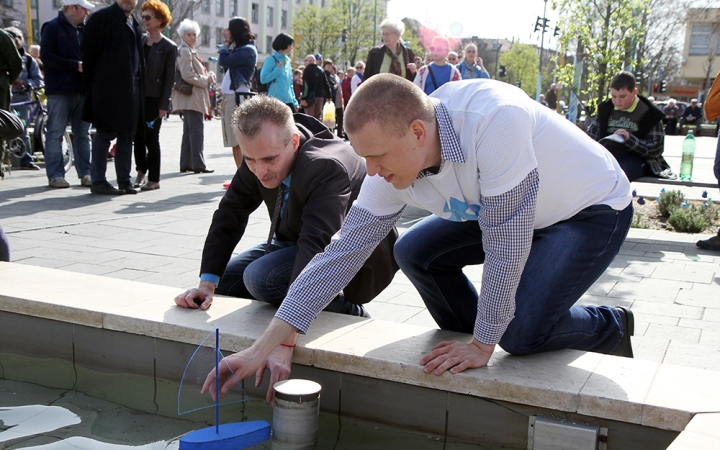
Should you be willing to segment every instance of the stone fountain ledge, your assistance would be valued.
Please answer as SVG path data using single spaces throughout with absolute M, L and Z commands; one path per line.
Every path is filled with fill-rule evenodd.
M 504 401 L 674 431 L 684 431 L 671 449 L 720 447 L 720 413 L 720 394 L 720 373 L 571 350 L 519 357 L 498 350 L 487 367 L 454 375 L 448 374 L 439 377 L 424 374 L 417 362 L 437 343 L 449 339 L 470 340 L 468 335 L 415 326 L 321 312 L 307 335 L 299 337 L 293 363 L 339 372 L 494 400 Z M 10 263 L 0 263 L 0 311 L 196 345 L 217 327 L 221 332 L 221 348 L 236 352 L 248 347 L 258 338 L 273 315 L 274 309 L 265 304 L 249 300 L 217 297 L 209 311 L 187 310 L 175 306 L 173 300 L 179 289 L 137 282 Z

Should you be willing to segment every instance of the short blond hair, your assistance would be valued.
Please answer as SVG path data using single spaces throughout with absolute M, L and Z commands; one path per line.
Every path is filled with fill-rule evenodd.
M 418 86 L 402 77 L 387 73 L 376 75 L 363 82 L 351 97 L 347 106 L 345 114 L 345 130 L 352 134 L 362 129 L 366 124 L 374 122 L 380 125 L 384 130 L 399 136 L 405 135 L 411 122 L 418 119 L 426 122 L 435 121 L 435 113 L 433 105 L 429 98 Z

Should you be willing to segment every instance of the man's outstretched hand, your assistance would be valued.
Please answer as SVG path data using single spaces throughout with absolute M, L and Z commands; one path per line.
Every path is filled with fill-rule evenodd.
M 424 366 L 423 370 L 426 374 L 432 372 L 437 376 L 441 375 L 446 371 L 455 374 L 471 368 L 477 368 L 485 366 L 488 362 L 494 351 L 495 345 L 484 344 L 474 339 L 469 343 L 464 343 L 457 341 L 444 341 L 435 346 L 430 353 L 421 359 L 420 364 Z
M 274 401 L 274 384 L 280 381 L 289 379 L 291 368 L 293 352 L 293 348 L 281 345 L 274 350 L 265 360 L 256 373 L 255 377 L 256 379 L 255 384 L 256 388 L 262 384 L 264 373 L 266 369 L 270 369 L 270 376 L 268 390 L 266 395 L 266 399 L 269 403 Z

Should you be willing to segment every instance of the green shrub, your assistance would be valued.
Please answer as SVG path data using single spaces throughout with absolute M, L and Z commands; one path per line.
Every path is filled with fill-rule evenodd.
M 669 218 L 675 208 L 680 208 L 685 201 L 685 197 L 683 193 L 677 190 L 661 193 L 657 200 L 657 208 L 658 212 L 662 217 Z
M 636 212 L 633 218 L 631 225 L 632 228 L 644 229 L 648 229 L 649 228 L 649 224 L 644 220 L 642 214 Z
M 711 221 L 707 216 L 713 212 L 707 212 L 712 208 L 706 208 L 701 205 L 691 205 L 686 208 L 673 208 L 669 216 L 668 221 L 675 231 L 679 232 L 694 233 L 699 233 L 703 231 L 711 225 Z

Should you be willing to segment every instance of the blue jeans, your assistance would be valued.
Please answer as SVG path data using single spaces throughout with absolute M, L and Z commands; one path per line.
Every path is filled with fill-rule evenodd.
M 273 239 L 269 254 L 264 254 L 266 243 L 260 244 L 247 250 L 233 258 L 229 263 L 216 289 L 216 294 L 244 298 L 254 299 L 278 306 L 282 303 L 287 294 L 298 249 L 297 242 L 280 241 Z M 325 309 L 326 311 L 352 315 L 362 315 L 362 310 L 357 306 L 346 301 L 343 295 L 339 294 Z
M 627 234 L 633 214 L 632 205 L 619 212 L 602 205 L 587 208 L 571 218 L 534 232 L 531 250 L 517 289 L 515 300 L 515 315 L 499 343 L 502 348 L 512 354 L 528 354 L 569 348 L 611 354 L 618 348 L 623 336 L 623 322 L 616 308 L 605 306 L 572 306 L 603 273 L 615 257 Z M 476 221 L 455 222 L 429 216 L 400 236 L 394 248 L 396 260 L 403 271 L 419 291 L 429 311 L 441 329 L 473 333 L 477 312 L 478 292 L 462 271 L 464 266 L 483 263 L 485 258 L 482 242 L 482 233 Z
M 720 131 L 718 134 L 718 139 L 714 164 L 713 171 L 714 169 L 714 174 L 718 182 L 720 188 Z M 720 235 L 720 228 L 718 231 L 718 235 Z
M 25 131 L 20 137 L 24 142 L 26 151 L 20 159 L 19 163 L 20 167 L 24 167 L 28 166 L 33 163 L 32 152 L 33 154 L 33 147 L 32 147 L 28 136 L 27 127 L 27 122 L 29 118 L 30 110 L 31 109 L 30 105 L 15 106 L 14 108 L 18 113 L 20 118 L 25 124 Z
M 49 180 L 56 178 L 65 178 L 65 173 L 63 159 L 63 138 L 67 123 L 70 121 L 73 139 L 74 164 L 79 178 L 90 174 L 91 166 L 91 141 L 89 131 L 91 124 L 81 119 L 85 96 L 84 94 L 59 94 L 47 96 L 47 106 L 48 110 L 46 144 L 45 153 L 46 172 Z

